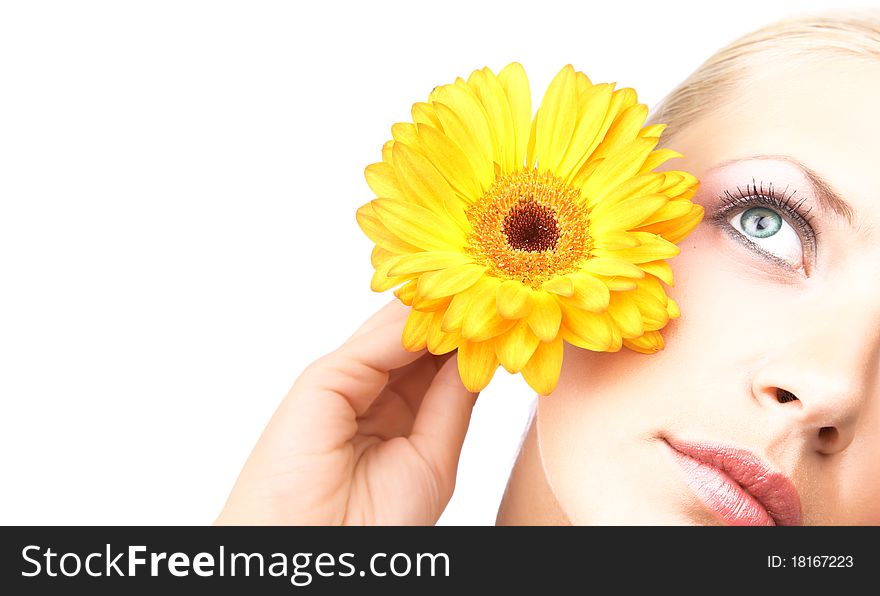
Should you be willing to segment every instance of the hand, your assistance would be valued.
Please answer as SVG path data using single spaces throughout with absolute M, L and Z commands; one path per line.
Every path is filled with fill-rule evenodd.
M 268 424 L 245 465 L 216 524 L 377 525 L 428 525 L 436 522 L 453 494 L 459 456 L 477 394 L 467 391 L 459 378 L 455 352 L 439 357 L 426 352 L 407 352 L 400 343 L 408 308 L 395 300 L 376 313 L 339 348 L 310 364 L 298 378 Z

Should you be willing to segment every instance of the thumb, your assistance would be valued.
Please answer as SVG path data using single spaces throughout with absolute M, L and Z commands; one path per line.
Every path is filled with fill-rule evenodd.
M 439 480 L 442 487 L 448 487 L 450 493 L 453 486 L 462 447 L 469 424 L 474 405 L 479 394 L 468 391 L 463 384 L 459 376 L 456 352 L 455 357 L 449 358 L 439 370 L 421 403 L 413 425 L 410 441 L 425 460 Z

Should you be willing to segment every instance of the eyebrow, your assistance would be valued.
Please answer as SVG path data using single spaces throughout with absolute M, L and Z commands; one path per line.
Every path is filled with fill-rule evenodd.
M 835 191 L 829 182 L 799 160 L 791 156 L 785 155 L 755 155 L 749 157 L 724 161 L 718 167 L 749 160 L 769 160 L 784 161 L 792 164 L 800 170 L 808 180 L 817 199 L 819 204 L 823 209 L 832 211 L 846 219 L 850 225 L 854 225 L 855 219 L 854 209 Z

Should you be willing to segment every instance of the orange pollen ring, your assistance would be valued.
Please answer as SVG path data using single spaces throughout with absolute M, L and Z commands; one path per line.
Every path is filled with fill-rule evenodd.
M 580 262 L 589 256 L 593 244 L 589 231 L 589 212 L 581 200 L 580 191 L 549 172 L 539 173 L 533 169 L 524 169 L 496 179 L 492 186 L 482 197 L 469 207 L 466 214 L 472 228 L 468 241 L 468 251 L 477 262 L 488 267 L 487 273 L 500 278 L 517 280 L 536 289 L 544 282 L 556 276 L 576 271 Z

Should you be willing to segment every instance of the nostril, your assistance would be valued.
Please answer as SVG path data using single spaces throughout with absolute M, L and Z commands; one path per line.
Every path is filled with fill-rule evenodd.
M 776 398 L 779 403 L 786 403 L 799 400 L 793 393 L 792 393 L 784 389 L 778 388 L 776 390 Z
M 821 427 L 818 433 L 820 440 L 826 443 L 834 443 L 838 436 L 838 430 L 833 427 Z

